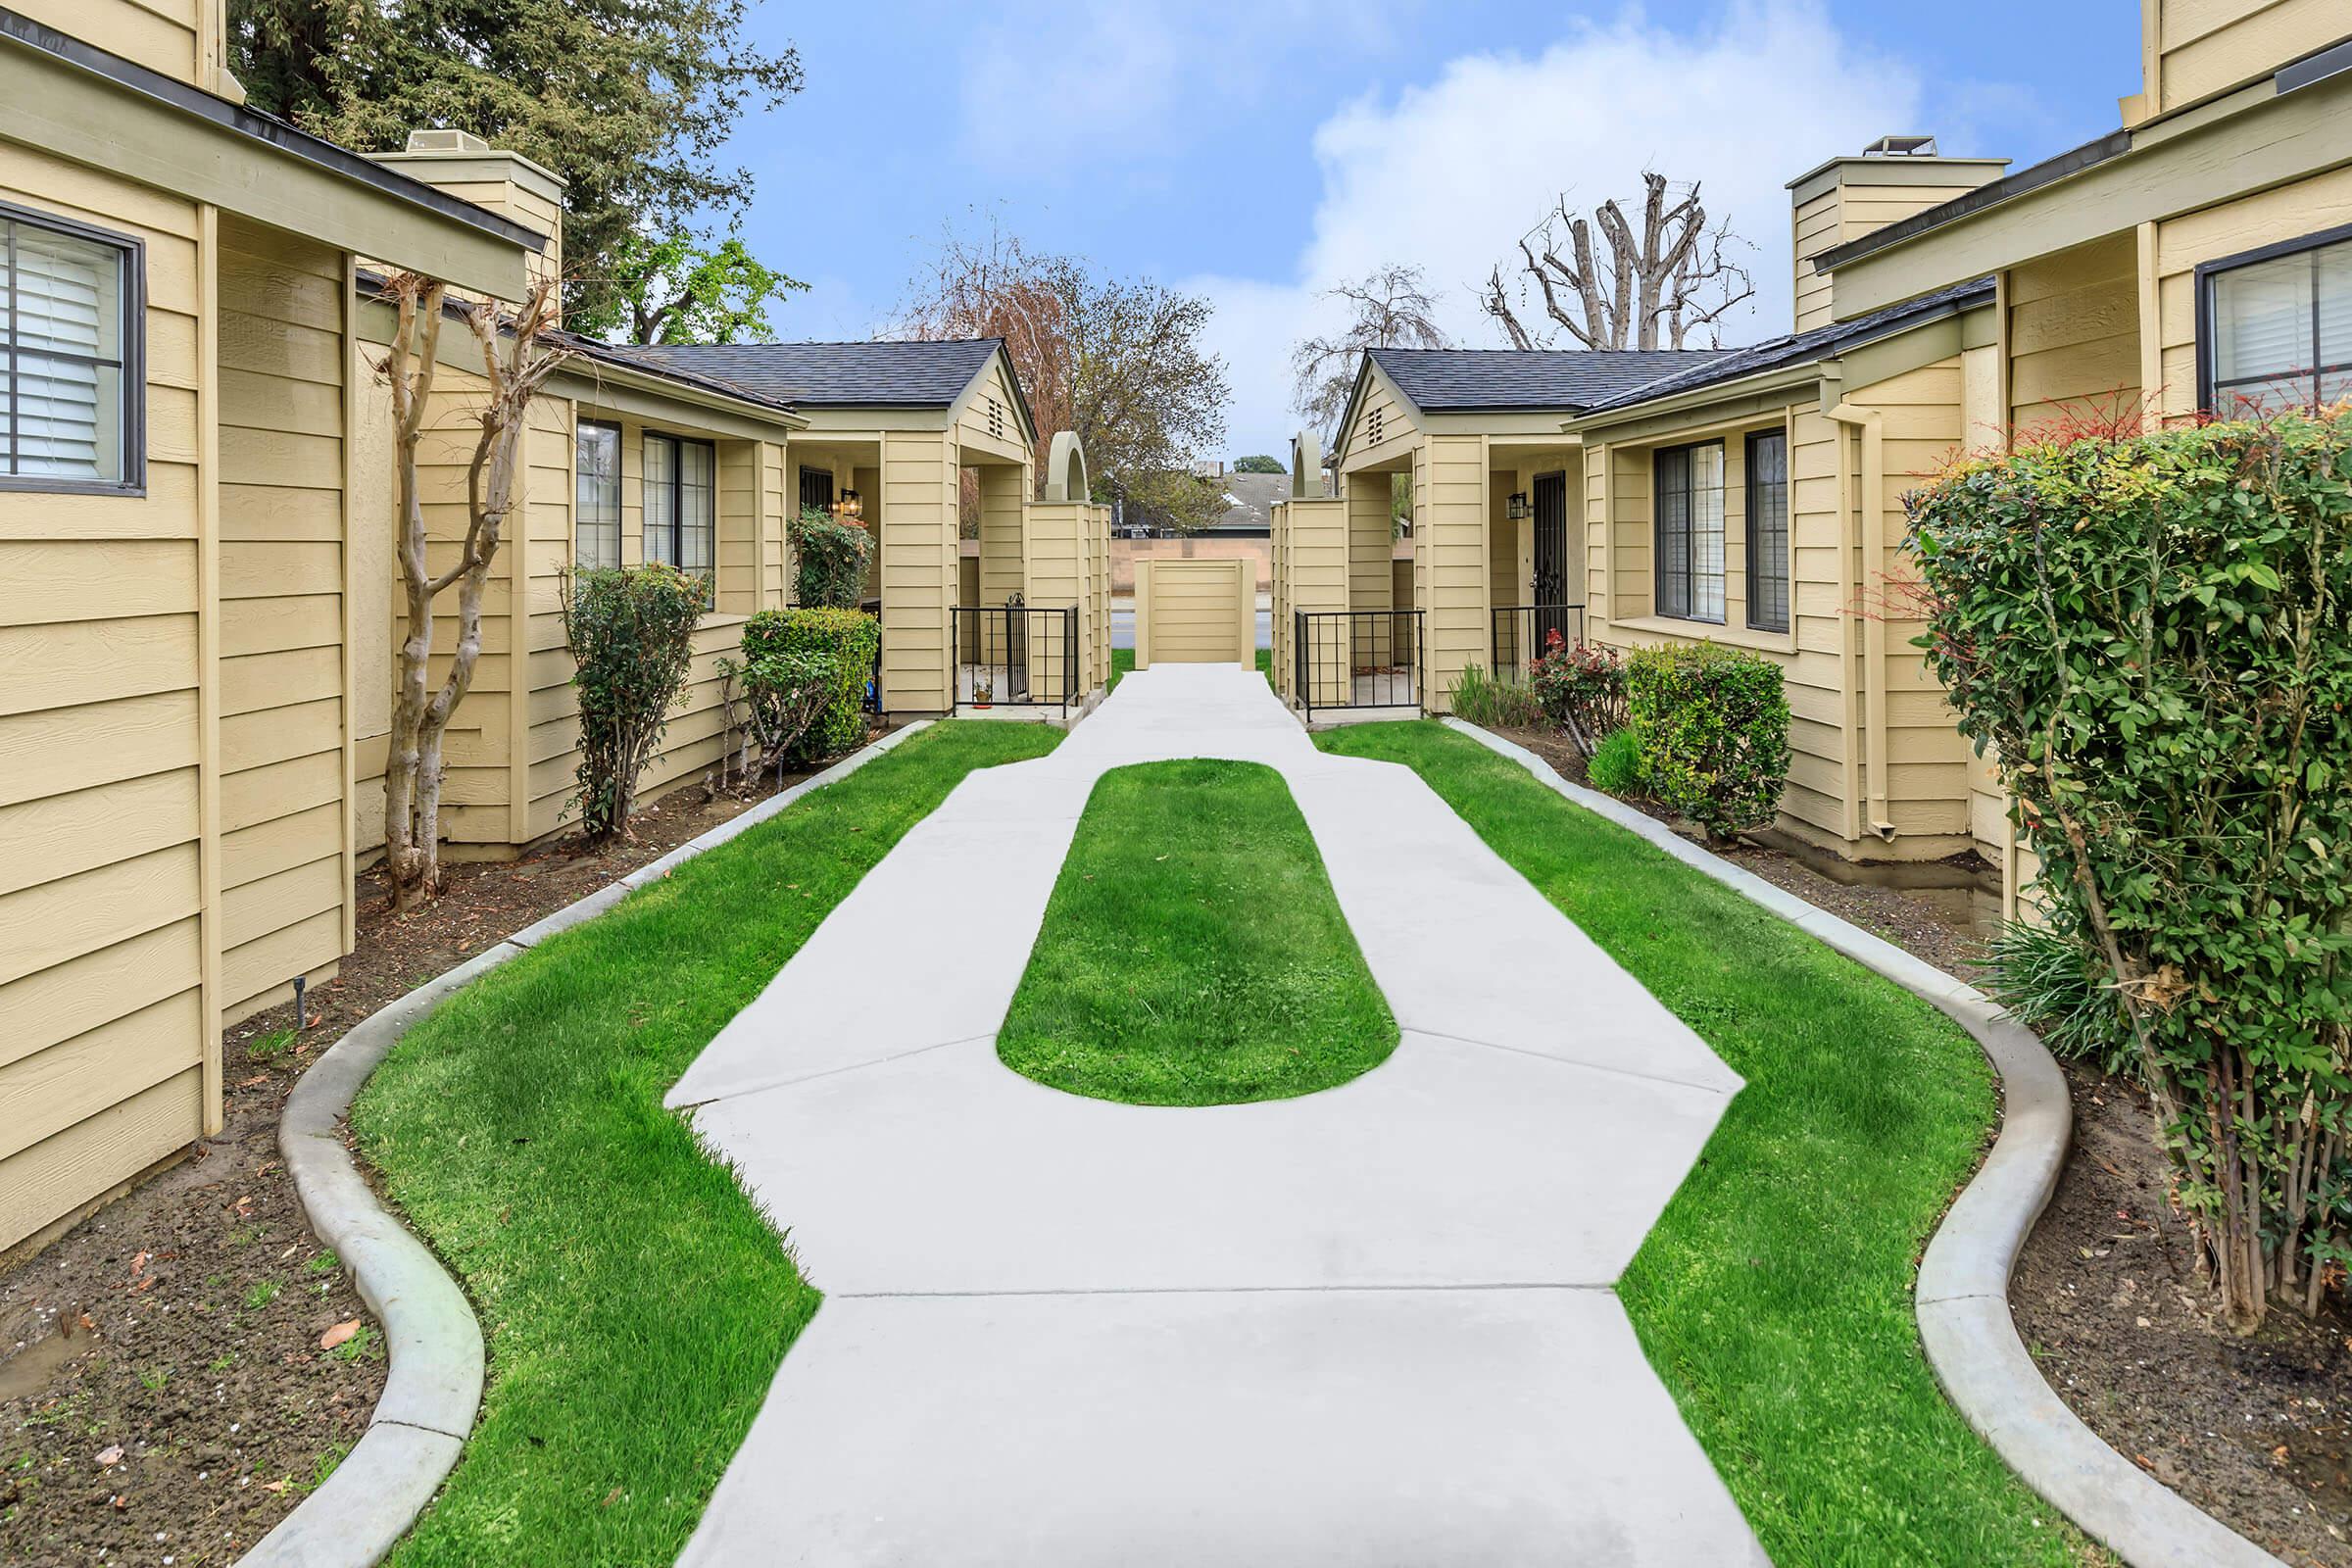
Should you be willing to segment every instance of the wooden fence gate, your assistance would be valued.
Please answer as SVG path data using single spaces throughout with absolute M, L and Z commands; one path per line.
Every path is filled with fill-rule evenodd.
M 1136 668 L 1142 669 L 1156 662 L 1235 663 L 1244 668 L 1255 668 L 1255 565 L 1250 559 L 1234 560 L 1139 560 L 1136 564 Z

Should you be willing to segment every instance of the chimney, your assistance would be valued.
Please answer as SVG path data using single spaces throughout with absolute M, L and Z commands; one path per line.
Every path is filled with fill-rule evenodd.
M 2001 176 L 2009 160 L 1957 158 L 1940 155 L 1932 135 L 1882 136 L 1858 154 L 1834 158 L 1791 182 L 1794 245 L 1794 331 L 1802 332 L 1837 320 L 1831 277 L 1815 272 L 1811 260 L 1827 250 L 1939 204 Z
M 532 279 L 561 274 L 564 183 L 558 175 L 518 154 L 494 148 L 477 136 L 457 129 L 431 128 L 411 131 L 405 152 L 373 155 L 373 161 L 446 192 L 490 210 L 548 237 L 547 247 L 527 263 Z

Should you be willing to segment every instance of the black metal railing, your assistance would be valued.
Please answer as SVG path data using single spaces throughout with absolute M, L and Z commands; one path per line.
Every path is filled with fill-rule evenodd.
M 958 707 L 1013 707 L 1059 706 L 1065 709 L 1082 695 L 1078 664 L 1077 609 L 1013 606 L 996 607 L 951 607 L 955 700 Z
M 1556 631 L 1565 644 L 1572 647 L 1585 638 L 1585 607 L 1580 604 L 1495 607 L 1491 613 L 1491 673 L 1499 680 L 1525 681 L 1529 664 L 1545 651 L 1551 634 Z
M 1297 695 L 1310 722 L 1316 710 L 1406 708 L 1418 710 L 1422 704 L 1423 612 L 1391 610 L 1345 612 L 1294 612 L 1293 653 Z

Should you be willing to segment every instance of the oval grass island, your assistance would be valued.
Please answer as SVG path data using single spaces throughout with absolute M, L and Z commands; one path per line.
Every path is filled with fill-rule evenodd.
M 1153 1105 L 1208 1105 L 1296 1097 L 1344 1084 L 1389 1057 L 1399 1032 L 1339 906 L 1307 826 L 1279 772 L 1258 763 L 1193 760 L 1140 764 L 1105 772 L 1090 797 L 998 1043 L 1000 1060 L 1042 1084 L 1091 1098 Z

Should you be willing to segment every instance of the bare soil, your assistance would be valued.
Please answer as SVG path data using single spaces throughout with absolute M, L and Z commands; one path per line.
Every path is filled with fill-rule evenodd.
M 2330 1308 L 2318 1321 L 2276 1308 L 2259 1334 L 2240 1339 L 2218 1320 L 2218 1298 L 2196 1271 L 2194 1247 L 2171 1196 L 2170 1174 L 2143 1093 L 2083 1063 L 2063 1063 L 2074 1102 L 2075 1137 L 2056 1191 L 2020 1256 L 2009 1294 L 2018 1330 L 2053 1389 L 2103 1440 L 2210 1514 L 2298 1568 L 2352 1568 L 2352 1323 Z M 1963 887 L 1906 888 L 1849 883 L 1779 849 L 1746 841 L 1722 853 L 1736 863 L 1950 972 L 1974 980 L 1984 973 L 1984 906 Z M 1586 782 L 1582 758 L 1564 736 L 1545 729 L 1501 730 L 1575 782 Z M 1647 801 L 1631 803 L 1695 838 L 1697 832 Z
M 357 945 L 335 979 L 310 990 L 299 1033 L 291 1003 L 241 1022 L 223 1034 L 223 1131 L 0 1275 L 0 1562 L 19 1568 L 127 1562 L 204 1565 L 231 1563 L 326 1476 L 364 1431 L 386 1375 L 381 1334 L 338 1261 L 312 1234 L 276 1148 L 276 1124 L 288 1091 L 317 1054 L 388 1001 L 808 775 L 790 771 L 716 794 L 689 785 L 639 810 L 631 842 L 589 854 L 567 840 L 514 861 L 448 864 L 448 889 L 428 910 L 397 918 L 380 874 L 360 877 Z
M 2019 1260 L 2009 1293 L 2018 1329 L 2049 1384 L 2100 1437 L 2194 1503 L 2292 1565 L 2352 1565 L 2352 1327 L 2329 1309 L 2317 1321 L 2276 1306 L 2258 1334 L 2240 1339 L 2217 1319 L 2218 1298 L 2196 1271 L 2193 1242 L 2170 1197 L 2170 1167 L 2155 1142 L 2148 1099 L 2133 1085 L 2102 1076 L 2091 1063 L 2065 1063 L 2075 1104 L 2075 1141 L 2057 1189 Z

